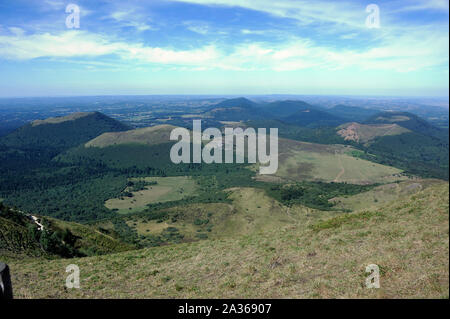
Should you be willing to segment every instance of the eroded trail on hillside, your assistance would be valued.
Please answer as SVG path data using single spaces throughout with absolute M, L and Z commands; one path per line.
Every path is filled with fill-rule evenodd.
M 334 180 L 335 183 L 339 182 L 339 178 L 345 173 L 345 168 L 344 168 L 340 157 L 338 157 L 338 160 L 341 167 L 341 171 L 338 174 Z M 335 151 L 335 156 L 338 156 L 337 151 Z
M 31 218 L 38 227 L 38 230 L 41 231 L 44 229 L 44 226 L 39 222 L 37 217 L 32 215 L 30 215 Z
M 290 219 L 296 222 L 298 222 L 296 221 L 298 220 L 293 217 L 292 216 L 290 213 L 290 207 L 287 207 L 286 213 Z

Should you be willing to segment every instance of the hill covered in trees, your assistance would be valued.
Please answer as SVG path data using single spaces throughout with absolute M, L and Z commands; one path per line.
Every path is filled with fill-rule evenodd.
M 37 120 L 23 126 L 0 139 L 0 143 L 7 147 L 18 149 L 40 149 L 44 148 L 61 150 L 70 148 L 86 142 L 106 132 L 114 132 L 127 130 L 131 128 L 99 112 L 87 112 L 85 113 L 75 113 L 65 117 L 51 118 L 44 120 Z

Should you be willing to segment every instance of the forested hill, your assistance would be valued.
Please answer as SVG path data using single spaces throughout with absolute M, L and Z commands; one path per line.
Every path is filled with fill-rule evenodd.
M 268 104 L 263 107 L 264 111 L 271 114 L 275 118 L 280 118 L 287 117 L 301 111 L 312 109 L 310 108 L 317 109 L 317 108 L 303 101 L 297 101 L 287 100 L 285 101 L 278 101 L 272 102 Z
M 25 125 L 4 137 L 0 138 L 0 143 L 8 147 L 23 149 L 37 149 L 41 148 L 60 149 L 67 149 L 84 143 L 106 132 L 111 132 L 124 131 L 130 129 L 130 127 L 99 112 L 90 112 L 88 113 L 76 113 L 63 117 L 57 117 L 44 120 L 37 120 Z
M 361 122 L 380 112 L 377 110 L 351 106 L 343 105 L 335 105 L 333 108 L 327 110 L 327 112 L 334 115 L 344 119 L 349 122 Z
M 382 112 L 384 113 L 379 113 L 367 119 L 364 123 L 367 124 L 397 124 L 412 131 L 423 135 L 435 137 L 448 142 L 449 137 L 448 130 L 442 129 L 434 126 L 425 120 L 421 118 L 416 115 L 406 112 Z
M 242 121 L 267 118 L 269 115 L 262 110 L 257 103 L 251 101 L 245 98 L 238 98 L 234 99 L 229 99 L 214 105 L 209 108 L 205 113 L 208 117 L 223 121 Z

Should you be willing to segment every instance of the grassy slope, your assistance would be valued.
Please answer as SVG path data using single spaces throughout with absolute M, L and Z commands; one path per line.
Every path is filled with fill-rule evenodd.
M 448 143 L 449 136 L 448 131 L 436 127 L 431 124 L 418 116 L 407 112 L 383 112 L 375 115 L 366 120 L 365 124 L 393 123 L 395 123 L 414 132 L 421 134 L 438 138 Z
M 123 131 L 130 128 L 126 125 L 121 123 L 103 114 L 96 112 L 91 113 L 86 113 L 80 117 L 79 113 L 62 118 L 53 118 L 42 121 L 37 121 L 25 125 L 6 136 L 1 139 L 0 142 L 10 147 L 22 149 L 54 148 L 59 149 L 67 149 L 86 142 L 96 137 L 105 132 L 110 132 Z
M 410 132 L 409 130 L 400 126 L 396 124 L 361 124 L 353 122 L 354 123 L 349 123 L 339 126 L 338 129 L 337 134 L 341 136 L 346 140 L 350 140 L 362 143 L 366 143 L 374 139 L 379 136 L 399 135 L 400 134 Z
M 446 183 L 444 181 L 432 179 L 414 179 L 397 183 L 386 184 L 378 186 L 371 190 L 352 196 L 345 196 L 335 197 L 329 201 L 336 202 L 335 209 L 348 209 L 352 211 L 356 210 L 367 209 L 368 207 L 375 208 L 383 206 L 392 201 L 399 200 L 426 188 L 433 185 Z
M 117 209 L 119 213 L 131 213 L 145 210 L 148 204 L 160 202 L 165 202 L 179 200 L 185 197 L 194 195 L 197 187 L 195 181 L 191 177 L 185 176 L 180 176 L 176 177 L 159 177 L 135 178 L 130 180 L 136 180 L 157 181 L 157 185 L 146 186 L 146 189 L 135 192 L 132 192 L 133 197 L 123 197 L 110 199 L 105 202 L 105 206 L 109 209 Z
M 231 193 L 229 198 L 233 200 L 232 204 L 220 203 L 200 203 L 173 207 L 162 211 L 168 212 L 169 216 L 176 216 L 175 219 L 167 218 L 163 221 L 153 220 L 143 217 L 129 216 L 127 223 L 141 235 L 161 235 L 167 227 L 176 227 L 184 237 L 184 241 L 198 240 L 197 235 L 202 234 L 210 238 L 233 238 L 237 236 L 274 229 L 278 229 L 303 219 L 303 222 L 308 222 L 304 217 L 312 214 L 316 217 L 332 215 L 330 212 L 322 212 L 299 205 L 294 205 L 288 208 L 265 194 L 264 190 L 252 188 L 235 188 L 227 190 Z M 196 221 L 204 221 L 204 223 L 196 223 Z
M 45 298 L 99 298 L 126 297 L 130 298 L 157 297 L 219 297 L 320 298 L 333 297 L 380 298 L 449 297 L 448 184 L 438 184 L 372 212 L 358 212 L 317 219 L 306 214 L 299 221 L 268 231 L 256 231 L 249 234 L 228 239 L 207 240 L 191 243 L 159 247 L 104 256 L 65 260 L 44 261 L 37 259 L 10 263 L 16 297 Z M 65 267 L 71 263 L 79 265 L 81 272 L 81 289 L 68 291 L 64 287 L 66 274 Z M 365 289 L 365 267 L 373 262 L 381 267 L 380 289 Z
M 130 250 L 135 248 L 107 234 L 102 233 L 93 227 L 72 222 L 68 222 L 46 217 L 51 222 L 53 226 L 62 230 L 65 229 L 69 229 L 73 235 L 77 236 L 77 240 L 75 246 L 82 252 L 87 254 L 90 253 L 105 254 Z
M 170 142 L 170 132 L 177 127 L 170 125 L 159 125 L 157 126 L 149 127 L 132 130 L 121 132 L 110 132 L 104 133 L 90 141 L 85 144 L 86 147 L 99 147 L 101 148 L 113 145 L 134 143 L 151 145 L 165 143 Z
M 301 142 L 285 139 L 280 139 L 279 166 L 276 176 L 295 181 L 310 180 L 316 180 L 328 182 L 347 182 L 357 184 L 362 184 L 384 182 L 388 182 L 405 179 L 399 176 L 401 170 L 354 157 L 348 154 L 354 149 L 348 146 L 336 145 L 325 145 Z
M 39 244 L 32 239 L 26 227 L 18 224 L 11 220 L 1 217 L 0 218 L 0 255 L 22 255 L 20 254 L 38 256 L 43 254 L 40 250 Z
M 100 232 L 93 227 L 71 222 L 67 222 L 47 217 L 37 216 L 44 223 L 46 229 L 53 233 L 57 231 L 61 232 L 67 229 L 75 236 L 75 241 L 72 246 L 79 252 L 85 255 L 101 254 L 105 254 L 124 251 L 134 249 L 131 245 L 126 244 L 111 236 Z M 33 238 L 29 228 L 27 228 L 27 224 L 34 225 L 27 217 L 22 217 L 26 225 L 21 225 L 10 219 L 6 218 L 0 217 L 0 259 L 10 256 L 19 259 L 24 256 L 45 256 L 54 258 L 57 256 L 42 250 L 38 240 Z

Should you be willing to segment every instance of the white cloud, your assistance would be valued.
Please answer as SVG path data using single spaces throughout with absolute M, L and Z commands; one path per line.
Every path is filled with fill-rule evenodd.
M 261 30 L 256 30 L 242 29 L 241 32 L 242 34 L 249 35 L 255 34 L 257 35 L 261 35 L 265 34 L 265 31 Z
M 306 24 L 314 22 L 326 22 L 354 27 L 364 27 L 366 15 L 364 5 L 356 4 L 345 1 L 338 1 L 334 2 L 295 0 L 239 0 L 169 0 L 176 2 L 184 2 L 188 3 L 212 6 L 216 5 L 221 6 L 236 7 L 240 7 L 252 10 L 264 12 L 270 15 L 298 20 L 301 24 Z
M 132 46 L 127 48 L 123 55 L 123 57 L 127 59 L 133 59 L 142 62 L 162 64 L 184 65 L 191 66 L 199 66 L 210 65 L 214 61 L 220 57 L 214 46 L 209 46 L 192 50 L 184 50 L 176 51 L 167 49 L 139 46 Z
M 183 67 L 193 70 L 218 69 L 231 70 L 262 70 L 291 71 L 312 68 L 331 70 L 357 67 L 362 70 L 392 70 L 403 72 L 425 69 L 439 66 L 448 68 L 448 33 L 432 33 L 425 31 L 421 34 L 407 34 L 365 49 L 338 49 L 317 44 L 310 39 L 295 38 L 274 47 L 272 43 L 260 42 L 237 43 L 234 47 L 225 49 L 213 44 L 209 44 L 191 49 L 177 49 L 148 46 L 138 42 L 134 43 L 114 40 L 106 36 L 82 31 L 65 31 L 58 34 L 45 33 L 28 35 L 16 29 L 13 35 L 0 35 L 0 58 L 16 60 L 28 60 L 38 58 L 67 59 L 83 57 L 96 59 L 102 63 L 104 56 L 108 56 L 108 63 L 115 63 L 119 66 L 150 66 Z
M 348 34 L 344 34 L 339 37 L 342 39 L 353 39 L 358 36 L 358 33 L 346 33 Z
M 67 31 L 59 34 L 55 35 L 49 33 L 39 34 L 15 36 L 10 36 L 0 35 L 0 56 L 10 59 L 19 60 L 24 60 L 42 57 L 65 57 L 88 56 L 95 56 L 104 55 L 115 52 L 120 49 L 121 43 L 111 43 L 96 35 L 81 31 Z
M 132 27 L 139 31 L 154 30 L 158 29 L 153 26 L 147 23 L 147 19 L 141 17 L 141 15 L 136 13 L 136 9 L 131 9 L 124 11 L 115 11 L 109 15 L 109 19 L 110 18 L 118 22 L 123 26 L 128 27 Z
M 210 28 L 209 25 L 203 22 L 193 21 L 184 21 L 183 24 L 187 29 L 191 31 L 199 34 L 204 35 L 208 34 L 210 32 Z
M 175 50 L 145 46 L 139 43 L 130 43 L 110 41 L 103 36 L 82 31 L 66 31 L 57 35 L 53 35 L 48 33 L 43 34 L 25 35 L 16 35 L 12 36 L 0 35 L 0 57 L 15 60 L 27 60 L 46 57 L 51 58 L 92 57 L 99 57 L 107 55 L 115 55 L 120 58 L 135 61 L 141 63 L 173 64 L 180 65 L 191 65 L 200 66 L 205 63 L 208 64 L 220 57 L 213 46 L 190 50 Z
M 66 5 L 63 1 L 49 0 L 45 0 L 43 4 L 44 5 L 48 7 L 48 9 L 55 10 L 59 10 L 64 9 Z
M 25 32 L 22 28 L 16 27 L 10 27 L 8 28 L 10 32 L 16 36 L 22 36 L 26 33 Z
M 447 0 L 408 0 L 408 5 L 400 7 L 395 10 L 396 12 L 409 11 L 429 10 L 449 12 L 449 1 Z

